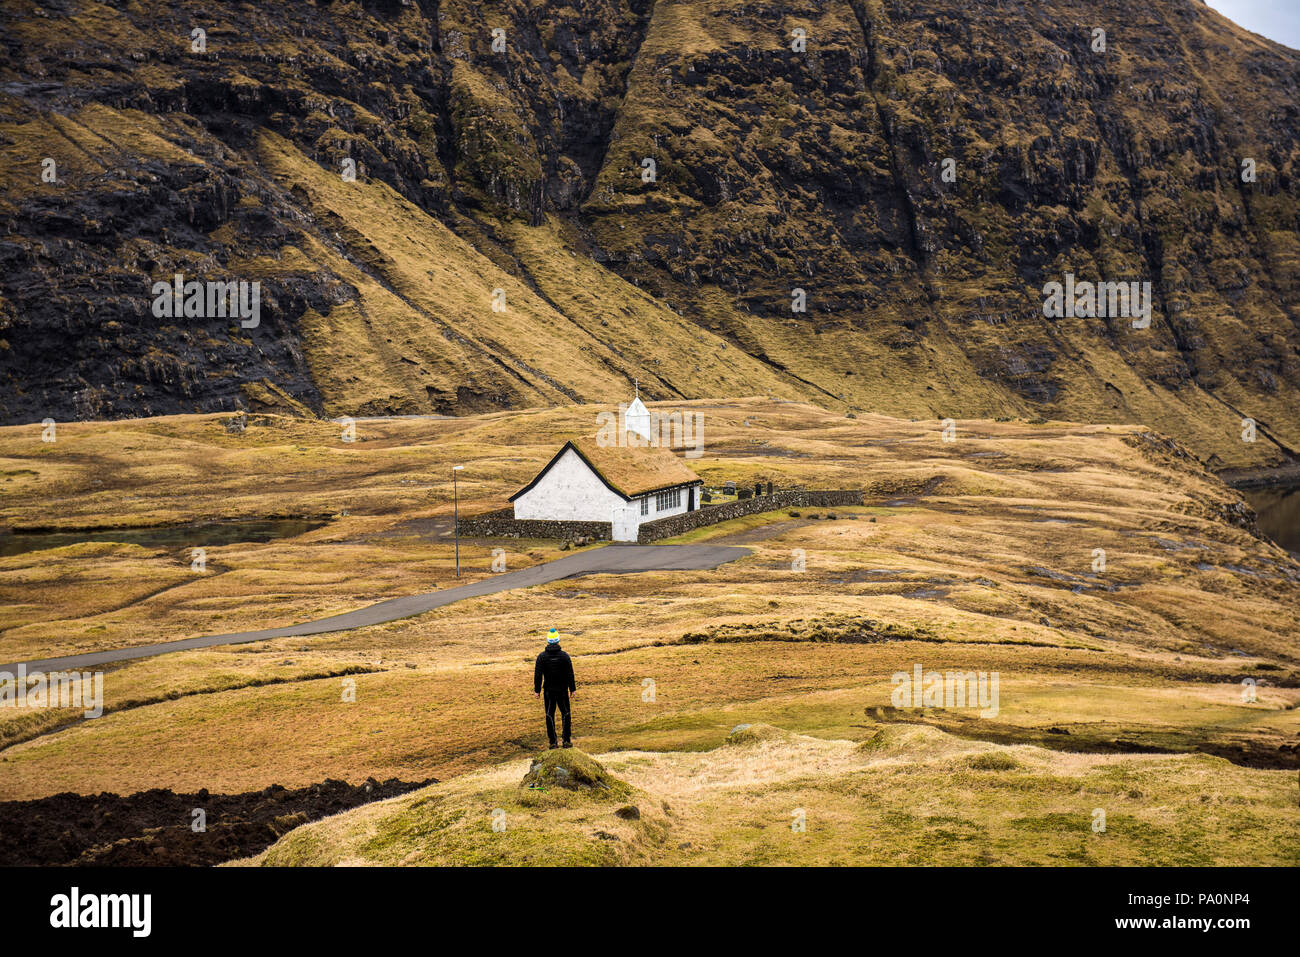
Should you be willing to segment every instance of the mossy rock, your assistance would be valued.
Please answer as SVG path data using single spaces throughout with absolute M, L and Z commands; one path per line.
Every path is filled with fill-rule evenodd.
M 763 723 L 741 724 L 734 727 L 725 740 L 728 745 L 743 745 L 774 741 L 784 741 L 791 740 L 794 736 L 791 732 Z
M 914 756 L 939 753 L 952 747 L 954 743 L 950 737 L 938 729 L 923 725 L 908 724 L 882 726 L 869 738 L 856 745 L 859 751 L 883 755 L 898 754 L 906 754 Z
M 970 758 L 967 763 L 970 768 L 977 770 L 1014 770 L 1021 767 L 1020 762 L 1013 756 L 1004 752 L 992 751 L 976 755 Z
M 533 761 L 520 786 L 527 788 L 562 788 L 573 791 L 597 793 L 604 796 L 627 796 L 631 789 L 627 784 L 610 774 L 601 764 L 585 753 L 576 749 L 552 749 Z

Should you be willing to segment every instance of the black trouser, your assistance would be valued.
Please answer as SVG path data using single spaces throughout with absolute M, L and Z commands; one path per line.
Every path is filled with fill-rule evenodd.
M 558 705 L 562 720 L 563 742 L 567 744 L 571 738 L 571 717 L 569 697 L 567 688 L 562 688 L 556 691 L 547 688 L 543 690 L 547 734 L 551 747 L 555 747 L 557 742 L 554 713 Z

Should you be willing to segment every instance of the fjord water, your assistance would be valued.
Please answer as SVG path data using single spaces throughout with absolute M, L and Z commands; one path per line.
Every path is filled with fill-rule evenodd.
M 1242 490 L 1242 495 L 1257 513 L 1259 528 L 1272 540 L 1295 555 L 1300 556 L 1300 486 L 1288 486 Z

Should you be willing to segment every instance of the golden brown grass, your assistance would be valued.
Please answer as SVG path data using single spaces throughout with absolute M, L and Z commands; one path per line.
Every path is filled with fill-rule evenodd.
M 1276 808 L 1295 772 L 1256 770 L 1205 757 L 1122 756 L 1134 746 L 1180 752 L 1246 753 L 1253 764 L 1285 763 L 1297 739 L 1297 568 L 1289 557 L 1220 517 L 1236 494 L 1136 428 L 960 422 L 956 443 L 943 443 L 936 423 L 840 416 L 802 405 L 752 399 L 687 403 L 705 415 L 705 457 L 691 464 L 707 480 L 865 488 L 864 508 L 784 510 L 697 531 L 683 539 L 745 544 L 754 554 L 711 572 L 586 577 L 454 604 L 425 616 L 352 632 L 212 649 L 129 663 L 106 674 L 106 716 L 86 723 L 73 713 L 0 711 L 0 798 L 155 787 L 236 791 L 336 778 L 453 776 L 519 759 L 543 741 L 530 664 L 548 627 L 559 627 L 578 667 L 577 739 L 588 752 L 692 753 L 713 750 L 734 724 L 761 721 L 819 739 L 862 742 L 877 731 L 896 673 L 913 667 L 1000 672 L 1001 712 L 989 720 L 942 708 L 890 716 L 950 732 L 971 747 L 1048 748 L 1010 771 L 971 769 L 963 775 L 1010 775 L 1020 816 L 1045 822 L 1082 813 L 1083 833 L 1052 845 L 1051 858 L 1119 862 L 1157 854 L 1167 821 L 1136 843 L 1103 852 L 1089 843 L 1088 808 L 1035 796 L 1031 782 L 1128 763 L 1144 801 L 1182 800 L 1213 775 Z M 450 465 L 463 463 L 460 504 L 467 513 L 501 506 L 568 437 L 593 431 L 597 406 L 459 418 L 361 421 L 353 444 L 333 424 L 256 416 L 244 435 L 228 435 L 217 416 L 60 426 L 58 443 L 41 444 L 38 427 L 0 429 L 3 525 L 125 525 L 302 514 L 335 516 L 326 527 L 291 540 L 211 548 L 207 576 L 190 573 L 188 553 L 107 543 L 0 558 L 5 660 L 288 623 L 451 584 Z M 1041 860 L 994 811 L 996 790 L 978 799 L 926 770 L 927 808 L 976 807 L 989 839 L 960 843 L 956 860 Z M 492 547 L 504 547 L 509 569 L 557 556 L 556 542 L 462 542 L 465 581 L 488 574 Z M 836 809 L 808 860 L 877 859 L 842 830 L 864 820 Z M 713 861 L 777 860 L 794 845 L 721 836 Z M 1228 838 L 1195 816 L 1177 825 L 1202 829 L 1188 860 L 1233 860 Z M 900 860 L 928 860 L 919 843 L 933 828 L 918 808 L 898 835 Z M 692 845 L 735 808 L 723 800 L 678 842 Z M 787 793 L 780 789 L 755 817 L 788 829 Z M 1242 700 L 1242 678 L 1258 681 L 1257 701 Z M 657 860 L 696 860 L 655 844 Z M 1280 820 L 1269 810 L 1251 824 L 1266 831 Z M 1106 549 L 1106 572 L 1093 572 L 1094 548 Z M 355 681 L 356 702 L 343 701 L 344 680 Z M 807 570 L 791 570 L 799 549 Z
M 1251 773 L 1207 757 L 1097 757 L 965 741 L 928 728 L 880 727 L 863 744 L 810 737 L 754 725 L 703 752 L 622 751 L 597 755 L 608 771 L 634 788 L 632 799 L 561 791 L 533 792 L 519 787 L 528 761 L 511 762 L 299 828 L 249 862 L 272 865 L 655 864 L 671 865 L 844 864 L 1091 865 L 1294 864 L 1300 855 L 1289 776 L 1283 772 Z M 639 816 L 618 815 L 631 804 Z

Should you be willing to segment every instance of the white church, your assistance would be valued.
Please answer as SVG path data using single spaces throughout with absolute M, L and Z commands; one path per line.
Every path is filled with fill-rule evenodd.
M 511 496 L 515 518 L 560 521 L 611 522 L 613 541 L 636 542 L 641 523 L 699 509 L 703 481 L 668 448 L 648 444 L 651 439 L 651 415 L 637 394 L 614 430 L 602 430 L 599 436 L 569 440 L 528 485 Z

